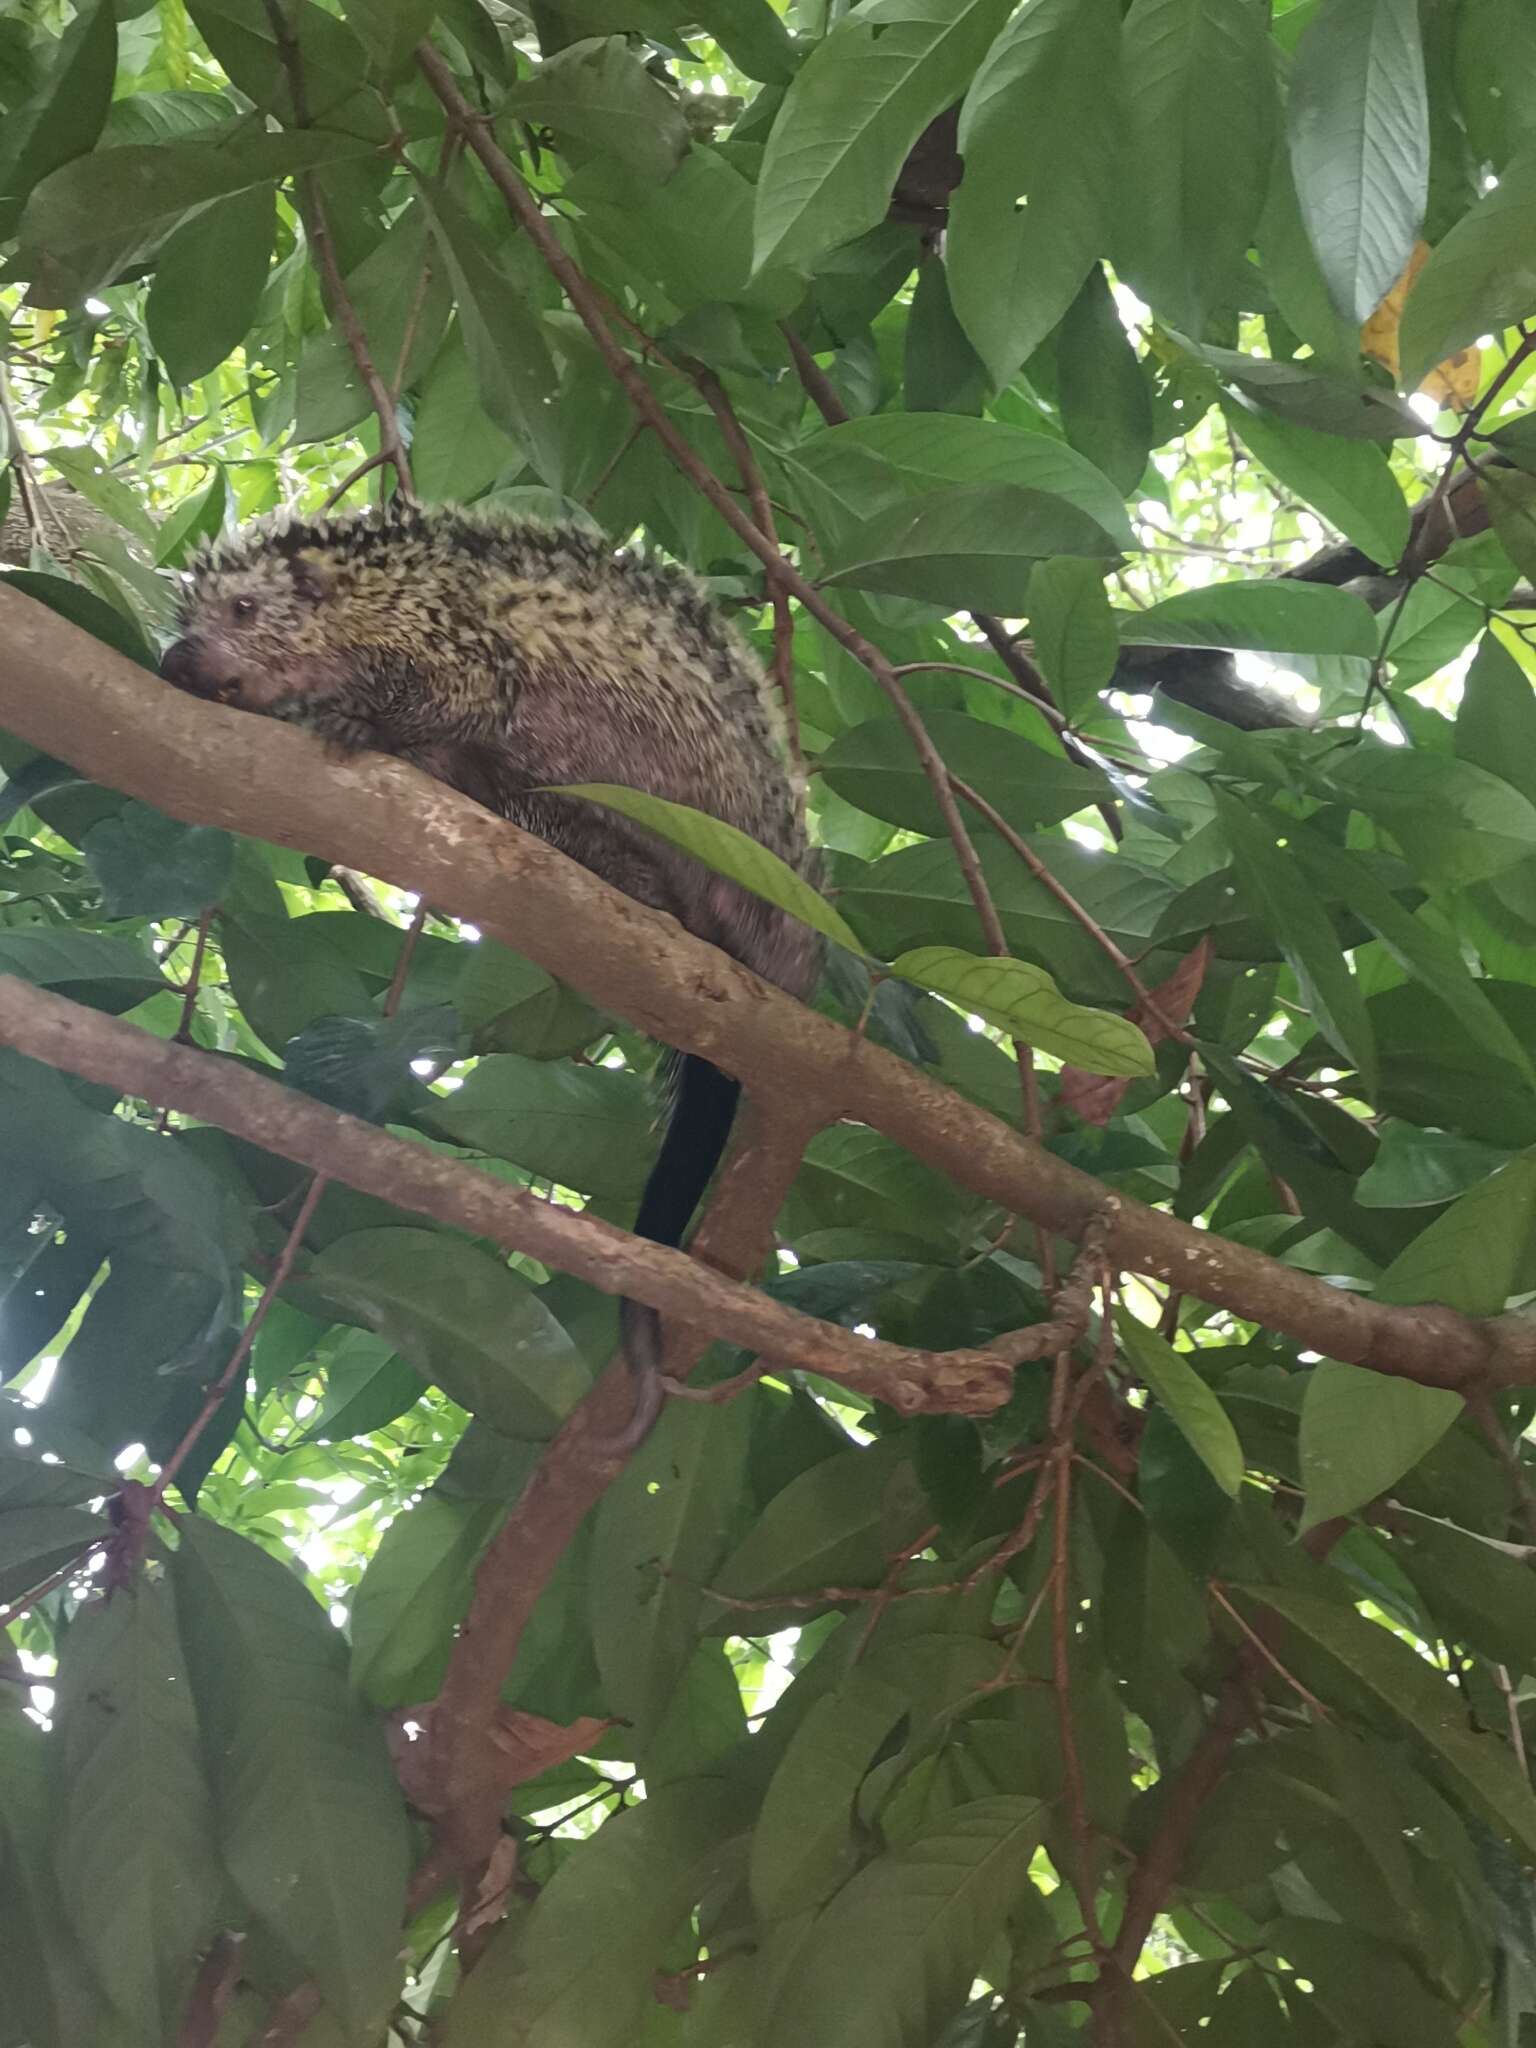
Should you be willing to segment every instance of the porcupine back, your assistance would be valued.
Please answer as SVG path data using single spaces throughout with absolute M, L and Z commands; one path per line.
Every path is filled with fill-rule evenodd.
M 790 773 L 778 709 L 753 653 L 686 574 L 619 555 L 587 529 L 403 509 L 313 524 L 271 523 L 214 546 L 194 566 L 184 609 L 185 638 L 167 655 L 163 672 L 181 687 L 310 727 L 336 741 L 398 754 L 546 840 L 636 899 L 656 907 L 788 992 L 804 996 L 816 974 L 820 945 L 809 929 L 612 812 L 582 800 L 540 794 L 550 784 L 604 782 L 628 785 L 693 807 L 737 827 L 804 873 L 810 870 L 800 779 Z M 677 1245 L 728 1139 L 739 1088 L 706 1061 L 691 1054 L 676 1062 L 670 1122 L 635 1223 L 637 1235 Z M 644 1436 L 659 1406 L 660 1327 L 653 1311 L 623 1303 L 624 1346 L 640 1378 L 629 1444 Z

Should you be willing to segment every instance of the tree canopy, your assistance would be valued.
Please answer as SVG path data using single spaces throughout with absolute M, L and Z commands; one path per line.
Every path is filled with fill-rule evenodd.
M 1536 1455 L 1536 412 L 1536 16 L 1527 0 L 490 0 L 485 0 L 49 0 L 0 15 L 0 2048 L 1161 2048 L 1519 2048 L 1536 2036 Z M 569 521 L 691 570 L 759 649 L 806 777 L 822 894 L 705 817 L 612 787 L 592 792 L 820 929 L 827 972 L 805 1007 L 415 769 L 176 694 L 154 674 L 195 548 L 252 518 L 391 499 Z M 688 1256 L 629 1233 L 655 1146 L 661 1044 L 704 1054 L 746 1083 L 747 1109 Z M 675 1392 L 638 1454 L 612 1448 L 631 1396 L 614 1353 L 620 1293 L 663 1311 Z

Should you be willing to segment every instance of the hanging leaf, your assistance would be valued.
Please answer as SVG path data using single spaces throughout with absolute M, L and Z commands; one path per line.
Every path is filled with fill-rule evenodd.
M 1314 249 L 1338 311 L 1359 325 L 1368 319 L 1406 266 L 1423 221 L 1428 191 L 1430 142 L 1424 65 L 1415 0 L 1327 0 L 1303 33 L 1295 56 L 1288 112 L 1290 154 L 1298 201 Z
M 1236 1498 L 1243 1479 L 1244 1458 L 1235 1429 L 1214 1393 L 1186 1359 L 1162 1338 L 1124 1310 L 1117 1311 L 1116 1326 L 1132 1367 L 1145 1381 L 1225 1495 Z
M 1324 1359 L 1310 1373 L 1300 1423 L 1300 1458 L 1306 1500 L 1300 1533 L 1332 1517 L 1346 1515 L 1390 1490 L 1436 1444 L 1462 1411 L 1465 1402 L 1455 1393 Z
M 1495 333 L 1536 309 L 1536 145 L 1507 166 L 1500 179 L 1436 245 L 1411 288 L 1400 329 L 1401 389 L 1416 390 L 1429 370 L 1488 331 Z
M 1154 1058 L 1143 1033 L 1126 1018 L 1069 1003 L 1045 970 L 1014 959 L 979 956 L 938 945 L 905 952 L 892 962 L 892 972 L 935 992 L 1020 1040 L 1090 1073 L 1139 1077 L 1154 1072 Z
M 549 793 L 595 801 L 634 820 L 734 882 L 854 952 L 863 951 L 849 927 L 814 888 L 756 840 L 732 826 L 696 810 L 641 791 L 609 784 L 553 785 Z

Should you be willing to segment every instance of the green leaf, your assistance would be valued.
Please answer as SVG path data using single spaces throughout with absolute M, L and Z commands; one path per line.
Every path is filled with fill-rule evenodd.
M 1243 1482 L 1244 1458 L 1235 1429 L 1214 1393 L 1184 1356 L 1153 1331 L 1122 1309 L 1117 1313 L 1116 1326 L 1129 1359 L 1223 1492 L 1235 1499 Z
M 1125 21 L 1123 59 L 1127 113 L 1119 171 L 1123 210 L 1115 263 L 1157 311 L 1198 335 L 1211 311 L 1230 302 L 1229 294 L 1262 209 L 1269 179 L 1276 125 L 1275 80 L 1264 7 L 1253 0 L 1136 0 Z
M 1121 18 L 1116 0 L 1030 0 L 997 38 L 972 82 L 961 110 L 957 145 L 965 163 L 964 178 L 951 200 L 944 259 L 956 313 L 998 387 L 1005 385 L 1072 304 L 1088 271 L 1106 246 L 1114 216 L 1116 148 L 1120 124 L 1117 85 Z
M 484 237 L 443 191 L 438 191 L 427 201 L 453 284 L 462 334 L 487 414 L 512 438 L 545 483 L 557 491 L 561 487 L 564 454 L 555 413 L 557 376 L 542 327 L 523 290 L 502 262 L 488 252 Z
M 1436 245 L 1409 292 L 1400 329 L 1401 387 L 1411 392 L 1432 368 L 1486 332 L 1498 332 L 1536 309 L 1536 147 L 1528 147 L 1505 168 L 1497 185 L 1477 202 Z
M 400 78 L 411 68 L 414 50 L 428 32 L 438 11 L 437 0 L 348 0 L 344 10 L 348 22 L 368 52 L 380 80 L 387 84 Z
M 881 221 L 901 167 L 924 128 L 959 97 L 1009 13 L 1009 0 L 867 0 L 817 44 L 789 87 L 768 139 L 758 186 L 754 238 L 754 272 L 776 265 L 808 269 L 825 250 L 852 240 Z
M 1300 983 L 1303 999 L 1319 1027 L 1357 1068 L 1368 1092 L 1374 1084 L 1376 1051 L 1364 999 L 1341 946 L 1334 924 L 1294 855 L 1281 841 L 1283 826 L 1266 807 L 1259 807 L 1216 789 L 1216 816 L 1233 854 L 1236 871 L 1255 908 L 1260 911 Z
M 1421 1129 L 1406 1123 L 1388 1120 L 1380 1129 L 1380 1143 L 1373 1163 L 1357 1183 L 1356 1198 L 1363 1206 L 1396 1209 L 1439 1206 L 1453 1199 L 1509 1161 L 1509 1151 L 1453 1132 Z
M 1150 388 L 1101 267 L 1095 266 L 1061 322 L 1056 341 L 1057 380 L 1062 428 L 1071 446 L 1095 464 L 1126 496 L 1135 491 L 1143 478 L 1155 436 Z
M 1124 645 L 1212 646 L 1265 652 L 1374 657 L 1380 632 L 1374 615 L 1360 597 L 1337 588 L 1291 580 L 1225 583 L 1186 591 L 1137 613 L 1116 613 Z
M 932 414 L 888 413 L 839 425 L 812 436 L 785 459 L 824 545 L 830 547 L 875 516 L 954 485 L 1001 484 L 1065 501 L 1106 533 L 1117 548 L 1130 552 L 1137 546 L 1121 495 L 1102 473 L 1072 449 L 1052 439 L 995 422 Z
M 1407 1304 L 1434 1302 L 1472 1316 L 1501 1313 L 1510 1295 L 1528 1285 L 1536 1214 L 1536 1153 L 1525 1152 L 1470 1190 L 1412 1240 L 1382 1274 L 1375 1289 L 1378 1299 Z
M 20 106 L 9 101 L 5 137 L 0 146 L 0 240 L 14 236 L 23 202 L 36 184 L 60 167 L 90 150 L 98 138 L 111 105 L 117 62 L 117 14 L 111 0 L 92 0 L 77 11 L 57 43 L 47 77 Z
M 1521 0 L 1472 0 L 1458 10 L 1454 63 L 1456 98 L 1470 139 L 1479 158 L 1500 173 L 1510 159 L 1536 140 L 1536 20 Z
M 313 132 L 238 136 L 209 142 L 124 146 L 81 157 L 42 180 L 30 197 L 22 222 L 23 258 L 35 302 L 71 305 L 112 282 L 118 274 L 152 254 L 181 223 L 212 202 L 302 172 L 369 154 L 372 145 L 349 136 Z
M 766 0 L 691 0 L 691 16 L 713 37 L 746 77 L 771 84 L 787 84 L 796 72 L 796 47 L 783 21 Z
M 452 1501 L 430 1492 L 389 1524 L 367 1564 L 351 1604 L 351 1681 L 356 1690 L 375 1708 L 389 1709 L 413 1705 L 438 1692 L 456 1631 L 468 1610 L 473 1591 L 475 1566 L 501 1518 L 501 1503 Z
M 893 1444 L 842 1451 L 802 1471 L 774 1498 L 716 1575 L 713 1586 L 732 1601 L 808 1591 L 832 1583 L 878 1584 L 896 1521 L 889 1511 L 896 1482 L 909 1473 Z M 909 1520 L 919 1513 L 914 1497 Z
M 91 447 L 51 449 L 48 458 L 50 465 L 87 499 L 147 546 L 153 547 L 156 541 L 156 527 L 135 491 L 109 470 Z
M 6 1986 L 7 2018 L 14 2039 L 61 2044 L 109 2039 L 119 2022 L 108 2015 L 62 1907 L 55 1864 L 59 1823 L 49 1768 L 56 1752 L 53 1738 L 19 1712 L 0 1717 L 0 1943 L 0 1965 Z
M 1335 305 L 1341 314 L 1363 325 L 1403 271 L 1419 236 L 1428 194 L 1430 142 L 1424 63 L 1415 0 L 1326 0 L 1299 40 L 1294 62 L 1287 119 L 1291 165 L 1302 216 Z
M 1292 830 L 1292 842 L 1316 892 L 1329 891 L 1374 931 L 1394 960 L 1452 1013 L 1472 1044 L 1512 1069 L 1536 1090 L 1536 1069 L 1520 1040 L 1469 971 L 1458 945 L 1433 925 L 1404 908 L 1363 859 L 1300 826 Z
M 947 266 L 930 256 L 920 264 L 906 323 L 904 342 L 903 390 L 907 409 L 914 413 L 979 414 L 994 384 L 957 318 L 951 302 Z
M 1306 1496 L 1301 1533 L 1323 1521 L 1347 1514 L 1385 1493 L 1429 1451 L 1461 1413 L 1465 1403 L 1457 1394 L 1324 1358 L 1310 1373 L 1300 1421 L 1300 1460 Z
M 1454 2048 L 1462 2033 L 1456 2014 L 1429 1990 L 1422 1975 L 1399 1947 L 1350 1923 L 1297 1916 L 1283 1916 L 1266 1925 L 1265 1938 L 1313 1988 L 1306 2004 L 1351 2036 L 1368 2038 L 1380 2048 Z
M 451 1095 L 428 1097 L 417 1106 L 416 1122 L 458 1144 L 513 1161 L 530 1173 L 594 1196 L 632 1200 L 643 1187 L 653 1151 L 658 1104 L 639 1074 L 600 1067 L 576 1067 L 507 1054 L 482 1058 Z
M 936 945 L 903 953 L 892 964 L 892 972 L 944 996 L 960 1008 L 977 1014 L 1016 1039 L 1093 1074 L 1142 1078 L 1156 1071 L 1154 1057 L 1142 1031 L 1127 1019 L 1106 1011 L 1085 1008 L 1067 1001 L 1045 970 L 1011 958 L 984 957 Z
M 442 2031 L 444 2048 L 577 2048 L 633 2048 L 654 2001 L 654 1975 L 679 1924 L 729 1867 L 731 1839 L 747 1818 L 740 1793 L 723 1782 L 699 1779 L 666 1786 L 605 1823 L 579 1853 L 563 1863 L 529 1914 L 498 1929 L 472 1975 L 455 1996 Z
M 102 1517 L 71 1506 L 41 1504 L 9 1507 L 0 1516 L 0 1604 L 9 1603 L 34 1590 L 64 1565 L 82 1561 L 112 1533 L 112 1525 Z M 106 1482 L 99 1482 L 96 1491 L 101 1491 Z
M 1506 1547 L 1428 1516 L 1404 1511 L 1393 1528 L 1393 1548 L 1443 1632 L 1516 1672 L 1530 1673 L 1536 1666 L 1536 1577 L 1529 1558 L 1512 1555 Z
M 143 1581 L 78 1614 L 62 1644 L 58 1685 L 58 1781 L 65 1790 L 55 1851 L 64 1907 L 84 1950 L 131 2037 L 145 2042 L 173 2039 L 200 1951 L 216 1922 L 222 1875 L 212 1846 L 212 1816 L 198 1749 L 198 1732 L 168 1592 L 164 1585 Z
M 146 636 L 115 607 L 88 588 L 47 572 L 4 570 L 3 584 L 24 593 L 152 673 L 157 672 L 157 661 Z
M 1492 631 L 1484 633 L 1466 676 L 1453 736 L 1457 757 L 1511 783 L 1526 797 L 1536 803 L 1536 695 L 1529 678 Z
M 589 1374 L 574 1345 L 531 1286 L 490 1255 L 461 1239 L 423 1229 L 400 1228 L 357 1231 L 328 1245 L 311 1264 L 308 1280 L 349 1314 L 390 1342 L 423 1375 L 506 1436 L 545 1439 L 586 1390 Z
M 188 12 L 230 82 L 290 128 L 301 126 L 293 106 L 286 52 L 278 46 L 278 31 L 262 0 L 188 0 Z M 306 111 L 310 119 L 323 121 L 345 107 L 349 126 L 362 126 L 358 93 L 365 83 L 366 59 L 361 43 L 341 21 L 311 0 L 286 0 L 281 26 L 294 43 L 305 87 Z
M 1506 1746 L 1494 1736 L 1470 1731 L 1462 1697 L 1446 1677 L 1389 1629 L 1365 1619 L 1352 1607 L 1284 1586 L 1242 1588 L 1246 1598 L 1280 1614 L 1306 1639 L 1362 1687 L 1382 1714 L 1424 1744 L 1460 1797 L 1477 1809 L 1499 1835 L 1516 1843 L 1529 1856 L 1536 1855 L 1536 1798 Z
M 850 928 L 815 889 L 772 852 L 735 827 L 696 810 L 635 789 L 607 784 L 554 785 L 550 793 L 581 798 L 599 803 L 639 823 L 720 874 L 852 951 L 862 951 Z
M 1060 708 L 1072 719 L 1080 719 L 1095 710 L 1097 693 L 1111 681 L 1118 661 L 1119 638 L 1101 572 L 1091 562 L 1071 556 L 1040 562 L 1031 574 L 1027 597 L 1027 608 L 1036 659 Z
M 1536 477 L 1522 471 L 1491 467 L 1481 471 L 1481 482 L 1495 532 L 1515 565 L 1528 580 L 1536 573 Z
M 657 182 L 667 179 L 689 147 L 689 128 L 674 97 L 666 92 L 619 36 L 578 42 L 556 53 L 501 99 L 500 109 L 549 126 L 559 136 L 570 136 L 589 149 L 612 154 L 632 175 Z
M 1228 421 L 1256 459 L 1279 483 L 1314 507 L 1382 569 L 1394 568 L 1407 545 L 1411 525 L 1409 506 L 1382 450 L 1363 441 L 1340 439 L 1251 406 L 1242 409 L 1230 403 L 1223 408 Z
M 874 1859 L 846 1885 L 808 1930 L 779 1982 L 765 2025 L 763 2039 L 838 2044 L 838 2048 L 898 2048 L 935 2038 L 964 2002 L 982 1962 L 1021 1890 L 1029 1885 L 1029 1866 L 1044 1829 L 1044 1809 L 1035 1799 L 1001 1796 L 972 1801 L 936 1815 L 901 1847 Z
M 643 1754 L 652 1744 L 689 1666 L 699 1632 L 704 1595 L 738 1521 L 747 1446 L 748 1404 L 741 1401 L 714 1408 L 672 1401 L 643 1448 L 604 1495 L 597 1512 L 590 1580 L 590 1606 L 593 1646 L 609 1707 L 633 1725 L 635 1741 Z
M 168 986 L 155 958 L 135 942 L 85 930 L 41 926 L 22 930 L 0 930 L 0 971 L 113 1014 L 121 1014 Z
M 215 464 L 211 479 L 204 490 L 185 499 L 167 518 L 158 537 L 155 560 L 157 568 L 182 568 L 200 541 L 214 538 L 222 531 L 228 498 L 228 490 L 224 470 Z
M 221 828 L 184 825 L 138 802 L 130 802 L 117 814 L 92 827 L 82 845 L 86 863 L 101 886 L 104 914 L 111 918 L 142 916 L 151 918 L 198 917 L 224 893 L 233 871 L 233 840 Z
M 175 229 L 161 251 L 146 309 L 150 338 L 173 383 L 185 385 L 207 375 L 235 351 L 253 324 L 266 279 L 276 231 L 276 210 L 273 189 L 263 184 L 216 201 Z M 219 290 L 208 290 L 209 277 L 218 277 Z
M 935 711 L 924 716 L 923 724 L 950 771 L 991 803 L 1018 830 L 1055 823 L 1111 796 L 1110 785 L 1098 772 L 1047 754 L 1022 736 L 959 712 Z M 821 756 L 818 771 L 831 789 L 869 815 L 937 837 L 946 832 L 942 810 L 905 730 L 893 717 L 878 717 L 843 733 Z
M 923 599 L 949 609 L 970 608 L 1017 616 L 1023 611 L 1030 568 L 1039 559 L 1063 553 L 1106 559 L 1116 554 L 1115 543 L 1098 523 L 1064 500 L 1010 484 L 953 487 L 891 507 L 840 538 L 826 565 L 822 581 Z
M 262 1926 L 302 1963 L 349 2034 L 364 2039 L 381 2029 L 397 1995 L 399 1943 L 410 1857 L 410 1831 L 380 1726 L 363 1715 L 348 1691 L 344 1640 L 292 1571 L 245 1539 L 200 1517 L 188 1517 L 171 1566 L 177 1610 L 217 1810 L 219 1847 L 230 1878 Z
M 1508 782 L 1472 764 L 1441 753 L 1366 740 L 1330 760 L 1326 782 L 1349 803 L 1393 832 L 1411 866 L 1433 881 L 1452 887 L 1488 878 L 1529 858 L 1536 849 L 1536 805 Z

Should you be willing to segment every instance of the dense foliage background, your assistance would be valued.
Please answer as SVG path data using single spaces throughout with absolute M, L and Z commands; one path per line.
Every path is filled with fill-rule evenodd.
M 405 495 L 577 520 L 691 566 L 751 635 L 790 701 L 840 931 L 819 1005 L 1130 1198 L 1202 1226 L 1210 1277 L 1183 1290 L 1074 1251 L 856 1122 L 813 1137 L 759 1271 L 783 1304 L 940 1353 L 1076 1316 L 1000 1410 L 902 1415 L 832 1379 L 774 1371 L 717 1405 L 676 1403 L 620 1476 L 545 1447 L 612 1352 L 613 1302 L 593 1288 L 147 1099 L 0 1051 L 0 1615 L 0 2045 L 477 2044 L 477 2048 L 1058 2048 L 1073 2040 L 1243 2048 L 1518 2048 L 1536 2038 L 1534 1360 L 1480 1376 L 1378 1343 L 1368 1371 L 1297 1341 L 1327 1291 L 1487 1317 L 1536 1298 L 1536 421 L 1521 408 L 1536 340 L 1536 12 L 1515 0 L 666 0 L 49 0 L 0 8 L 0 729 L 0 974 L 308 1092 L 413 1142 L 625 1225 L 654 1147 L 653 1045 L 524 956 L 382 881 L 102 786 L 20 737 L 16 592 L 153 669 L 193 546 L 255 515 Z M 578 1535 L 521 1567 L 539 1595 L 500 1694 L 497 1849 L 466 1858 L 429 1705 L 455 1669 L 478 1559 L 542 1463 Z M 1233 1245 L 1303 1277 L 1288 1337 L 1218 1283 Z

